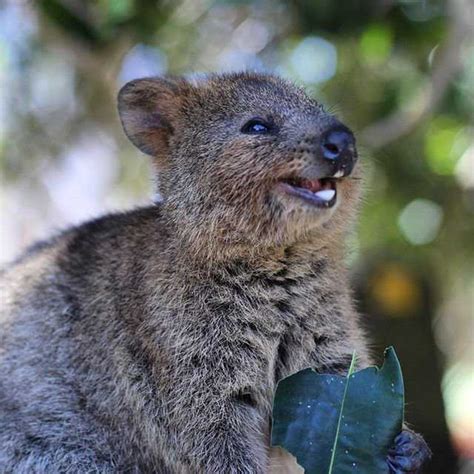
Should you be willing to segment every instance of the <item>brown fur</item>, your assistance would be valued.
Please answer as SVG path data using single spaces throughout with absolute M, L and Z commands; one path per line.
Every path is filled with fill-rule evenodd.
M 354 309 L 343 257 L 343 241 L 357 211 L 361 166 L 339 183 L 337 208 L 321 211 L 276 193 L 277 180 L 292 173 L 307 177 L 327 175 L 326 164 L 316 158 L 316 142 L 323 131 L 338 122 L 301 90 L 277 78 L 268 75 L 236 74 L 210 77 L 200 82 L 180 79 L 151 79 L 134 81 L 123 88 L 118 100 L 126 134 L 144 151 L 155 156 L 163 204 L 122 214 L 107 216 L 68 231 L 33 249 L 5 271 L 2 280 L 0 404 L 0 464 L 3 472 L 155 472 L 262 473 L 268 470 L 268 432 L 272 395 L 278 379 L 310 365 L 319 371 L 345 373 L 355 349 L 361 365 L 369 363 L 366 348 Z M 271 119 L 279 133 L 267 136 L 241 135 L 241 124 L 255 115 Z

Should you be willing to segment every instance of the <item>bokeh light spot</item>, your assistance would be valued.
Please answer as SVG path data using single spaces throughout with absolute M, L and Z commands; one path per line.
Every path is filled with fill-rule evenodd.
M 407 317 L 417 312 L 421 305 L 421 295 L 419 286 L 414 277 L 404 268 L 396 263 L 392 263 L 380 268 L 373 277 L 370 282 L 370 294 L 379 309 L 385 314 L 391 317 Z
M 467 457 L 474 458 L 474 405 L 472 402 L 474 399 L 474 374 L 470 361 L 462 361 L 450 368 L 444 376 L 442 381 L 443 395 L 445 401 L 447 421 L 451 429 L 456 436 L 454 440 L 460 452 Z
M 117 21 L 121 21 L 129 17 L 133 13 L 134 9 L 134 0 L 115 0 L 113 1 L 107 1 L 106 5 L 108 12 L 108 14 L 112 20 Z
M 443 211 L 441 207 L 432 201 L 425 199 L 415 199 L 406 206 L 399 215 L 398 224 L 401 231 L 407 240 L 414 245 L 422 245 L 432 242 L 436 237 L 439 231 L 443 217 Z
M 456 178 L 459 184 L 465 189 L 474 189 L 474 142 L 465 152 L 457 163 L 455 171 Z
M 378 64 L 384 62 L 390 55 L 393 44 L 393 34 L 391 30 L 388 26 L 380 24 L 374 24 L 367 29 L 363 34 L 360 41 L 360 50 L 361 54 L 368 63 L 376 63 Z
M 238 26 L 233 35 L 233 42 L 240 50 L 252 54 L 259 53 L 268 43 L 270 36 L 268 28 L 263 22 L 250 18 L 248 18 Z
M 457 162 L 462 154 L 468 146 L 468 141 L 467 134 L 460 123 L 448 116 L 440 116 L 432 121 L 425 136 L 425 156 L 429 166 L 436 173 L 440 175 L 452 175 L 456 166 Z
M 290 62 L 293 69 L 299 79 L 306 83 L 311 84 L 323 82 L 328 80 L 335 74 L 337 67 L 337 51 L 333 44 L 322 38 L 318 37 L 307 37 L 300 42 L 293 51 L 290 58 Z

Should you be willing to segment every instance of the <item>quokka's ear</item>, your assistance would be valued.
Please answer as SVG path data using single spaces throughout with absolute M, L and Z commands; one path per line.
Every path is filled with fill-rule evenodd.
M 156 157 L 159 164 L 165 164 L 169 145 L 169 141 L 175 130 L 175 125 L 180 113 L 181 105 L 184 96 L 189 90 L 191 86 L 186 80 L 179 78 L 144 78 L 130 81 L 121 88 L 118 95 L 118 109 L 124 131 L 133 144 L 146 154 Z

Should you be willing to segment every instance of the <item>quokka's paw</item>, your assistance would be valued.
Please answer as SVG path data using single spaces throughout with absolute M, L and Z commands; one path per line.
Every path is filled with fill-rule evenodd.
M 422 473 L 425 465 L 432 455 L 431 451 L 422 437 L 414 432 L 405 429 L 394 439 L 394 444 L 390 450 L 387 458 L 387 462 L 390 468 L 391 474 L 406 474 L 404 473 L 418 474 Z

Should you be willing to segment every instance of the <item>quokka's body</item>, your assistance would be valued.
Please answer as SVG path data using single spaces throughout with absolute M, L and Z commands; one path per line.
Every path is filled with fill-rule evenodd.
M 105 217 L 70 230 L 48 242 L 39 244 L 3 271 L 1 278 L 0 352 L 0 472 L 27 473 L 81 472 L 227 473 L 261 473 L 269 471 L 269 419 L 274 388 L 279 379 L 309 365 L 319 371 L 344 373 L 355 349 L 361 366 L 370 362 L 354 310 L 343 260 L 343 240 L 356 212 L 360 174 L 352 134 L 299 89 L 269 75 L 237 74 L 211 77 L 198 83 L 179 79 L 150 79 L 130 82 L 118 96 L 124 131 L 139 148 L 155 157 L 164 201 L 152 207 Z M 414 440 L 424 452 L 421 437 Z

